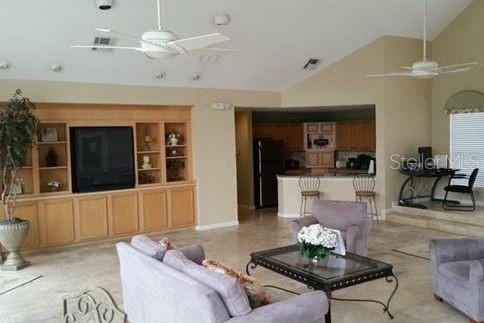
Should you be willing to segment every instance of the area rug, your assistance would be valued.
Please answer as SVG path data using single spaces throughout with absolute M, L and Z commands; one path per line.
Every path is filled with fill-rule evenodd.
M 424 244 L 420 244 L 412 246 L 405 247 L 394 249 L 392 249 L 392 251 L 410 256 L 411 256 L 423 259 L 430 260 L 430 255 L 428 242 Z
M 1 295 L 22 286 L 42 277 L 41 275 L 23 275 L 15 273 L 0 273 L 0 295 Z

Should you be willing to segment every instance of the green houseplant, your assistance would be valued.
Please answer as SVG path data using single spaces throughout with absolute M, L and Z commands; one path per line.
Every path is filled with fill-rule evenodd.
M 21 90 L 16 90 L 12 98 L 4 104 L 0 110 L 0 160 L 1 182 L 2 193 L 1 196 L 1 203 L 3 208 L 5 219 L 0 222 L 0 242 L 8 252 L 7 258 L 2 267 L 3 270 L 18 270 L 28 265 L 18 251 L 25 239 L 29 229 L 29 222 L 25 220 L 15 217 L 15 204 L 17 196 L 18 170 L 24 165 L 26 156 L 29 150 L 35 146 L 37 141 L 37 132 L 39 120 L 33 112 L 35 106 L 28 98 L 24 97 Z

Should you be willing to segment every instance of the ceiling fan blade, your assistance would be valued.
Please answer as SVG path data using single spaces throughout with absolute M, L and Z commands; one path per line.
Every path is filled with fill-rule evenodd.
M 412 76 L 410 77 L 416 76 L 411 72 L 396 72 L 394 73 L 380 74 L 366 75 L 366 77 L 384 77 L 401 76 Z
M 439 74 L 447 74 L 463 72 L 469 71 L 473 69 L 472 67 L 465 67 L 467 68 L 463 68 L 449 69 L 444 71 L 440 71 Z
M 107 33 L 111 33 L 115 35 L 118 35 L 129 39 L 134 40 L 138 42 L 142 42 L 148 44 L 161 48 L 165 48 L 164 47 L 158 44 L 154 43 L 150 41 L 144 40 L 138 37 L 121 32 L 109 29 L 99 28 L 95 28 L 94 30 L 101 32 Z
M 193 37 L 181 39 L 174 41 L 168 43 L 167 45 L 172 48 L 175 49 L 181 53 L 185 53 L 195 49 L 203 48 L 223 42 L 230 40 L 231 39 L 219 33 L 211 34 Z
M 412 67 L 402 66 L 401 67 L 402 69 L 409 70 L 413 70 L 413 68 Z
M 208 47 L 204 48 L 198 48 L 193 50 L 193 51 L 200 52 L 214 52 L 229 53 L 233 53 L 238 51 L 238 49 L 228 48 L 217 48 Z
M 144 49 L 140 47 L 136 47 L 118 46 L 113 46 L 95 45 L 72 45 L 69 47 L 74 48 L 88 48 L 93 49 L 91 48 L 104 49 L 117 49 L 130 50 L 134 50 L 143 51 Z
M 439 71 L 442 72 L 446 72 L 450 70 L 466 68 L 469 70 L 479 65 L 479 62 L 473 62 L 469 63 L 459 64 L 454 65 L 442 66 L 436 69 Z

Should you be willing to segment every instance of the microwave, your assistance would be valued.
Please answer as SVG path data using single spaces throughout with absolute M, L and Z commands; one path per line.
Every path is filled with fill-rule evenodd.
M 319 149 L 324 150 L 333 149 L 334 147 L 334 139 L 332 134 L 308 134 L 308 149 Z

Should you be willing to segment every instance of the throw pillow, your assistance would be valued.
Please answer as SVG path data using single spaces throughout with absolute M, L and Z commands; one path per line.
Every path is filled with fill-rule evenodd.
M 266 305 L 270 303 L 270 299 L 266 290 L 255 278 L 241 273 L 237 271 L 233 268 L 225 265 L 215 260 L 207 259 L 202 262 L 202 265 L 211 270 L 221 273 L 225 274 L 236 279 L 244 288 L 247 294 L 251 308 L 254 309 L 261 306 Z

